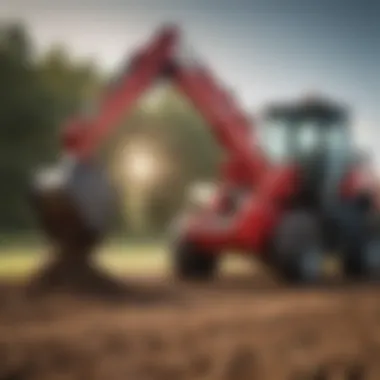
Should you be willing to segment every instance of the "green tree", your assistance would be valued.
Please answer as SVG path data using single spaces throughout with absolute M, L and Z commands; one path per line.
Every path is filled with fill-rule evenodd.
M 38 63 L 41 82 L 47 90 L 53 99 L 53 111 L 57 122 L 60 122 L 70 115 L 75 114 L 81 111 L 81 107 L 84 107 L 86 102 L 91 102 L 95 100 L 98 94 L 102 84 L 102 79 L 98 69 L 92 61 L 76 61 L 72 59 L 68 50 L 62 45 L 54 45 L 43 56 Z
M 31 225 L 33 220 L 28 205 L 27 199 L 29 184 L 29 177 L 38 162 L 50 158 L 54 153 L 54 145 L 50 142 L 54 141 L 55 132 L 52 127 L 49 111 L 52 104 L 50 96 L 39 81 L 38 70 L 34 63 L 33 48 L 27 32 L 21 25 L 13 25 L 9 26 L 3 26 L 0 30 L 0 100 L 0 175 L 1 179 L 0 194 L 0 230 L 12 230 L 16 228 L 25 228 Z

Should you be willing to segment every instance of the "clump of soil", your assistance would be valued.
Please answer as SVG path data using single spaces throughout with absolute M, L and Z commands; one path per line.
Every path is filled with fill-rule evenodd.
M 78 252 L 78 254 L 73 253 L 67 254 L 54 255 L 49 262 L 45 264 L 31 280 L 29 284 L 29 291 L 33 294 L 42 294 L 52 292 L 66 292 L 111 297 L 121 297 L 126 295 L 128 291 L 125 283 L 114 278 L 95 265 L 91 258 Z
M 64 187 L 46 192 L 32 194 L 32 202 L 41 225 L 54 247 L 51 258 L 30 281 L 29 290 L 32 294 L 42 294 L 52 292 L 65 292 L 91 294 L 110 297 L 119 297 L 125 295 L 126 291 L 125 285 L 100 269 L 93 262 L 93 252 L 102 239 L 100 232 L 92 228 L 83 218 L 78 206 L 69 195 L 70 191 Z
M 53 297 L 57 294 L 61 294 L 90 298 L 96 300 L 126 304 L 131 303 L 134 305 L 153 305 L 163 302 L 167 304 L 184 302 L 183 301 L 174 286 L 171 291 L 155 286 L 149 286 L 149 280 L 147 284 L 139 284 L 128 282 L 114 276 L 99 266 L 91 256 L 92 250 L 77 250 L 60 251 L 60 253 L 52 254 L 50 258 L 27 283 L 23 292 L 28 299 L 34 299 L 48 296 Z

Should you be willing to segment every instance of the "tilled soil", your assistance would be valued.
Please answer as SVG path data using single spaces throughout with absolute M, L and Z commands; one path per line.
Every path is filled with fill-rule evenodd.
M 317 289 L 284 289 L 275 284 L 256 281 L 247 277 L 221 279 L 209 284 L 183 284 L 169 280 L 136 278 L 125 283 L 125 296 L 116 298 L 92 295 L 60 293 L 50 294 L 29 294 L 23 285 L 2 284 L 0 288 L 0 380 L 82 379 L 87 380 L 179 380 L 183 379 L 236 380 L 312 380 L 349 380 L 380 379 L 380 285 L 332 285 Z

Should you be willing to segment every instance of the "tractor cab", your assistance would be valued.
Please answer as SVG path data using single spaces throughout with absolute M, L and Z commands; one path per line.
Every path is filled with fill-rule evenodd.
M 317 98 L 293 104 L 274 104 L 267 108 L 263 115 L 261 123 L 261 144 L 268 159 L 273 165 L 294 164 L 300 168 L 302 190 L 314 199 L 329 198 L 336 195 L 343 178 L 351 166 L 353 157 L 353 150 L 351 144 L 351 133 L 348 113 L 345 108 L 321 98 Z

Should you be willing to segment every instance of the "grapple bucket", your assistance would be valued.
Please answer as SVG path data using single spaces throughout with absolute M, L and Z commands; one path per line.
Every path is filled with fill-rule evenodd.
M 110 225 L 116 209 L 116 197 L 112 187 L 101 169 L 93 163 L 88 163 L 63 161 L 56 166 L 39 170 L 34 179 L 32 190 L 32 202 L 42 226 L 53 244 L 58 246 L 62 249 L 83 248 L 93 246 L 104 236 Z

